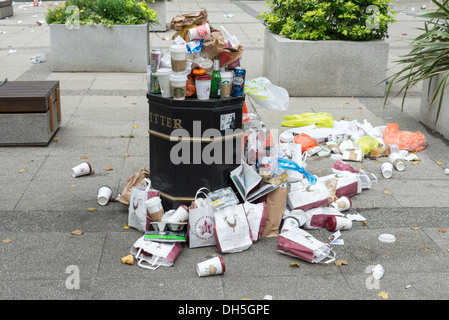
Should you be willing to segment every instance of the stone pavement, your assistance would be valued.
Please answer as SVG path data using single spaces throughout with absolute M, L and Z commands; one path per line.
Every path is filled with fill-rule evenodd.
M 114 202 L 102 207 L 96 203 L 96 192 L 100 185 L 109 185 L 115 194 L 119 193 L 137 168 L 149 167 L 149 157 L 147 84 L 143 74 L 121 73 L 52 73 L 50 69 L 51 54 L 48 25 L 37 26 L 36 21 L 43 20 L 45 12 L 54 1 L 33 8 L 30 2 L 15 2 L 13 16 L 0 22 L 0 53 L 0 80 L 60 80 L 63 121 L 55 136 L 59 140 L 44 147 L 0 147 L 0 240 L 12 240 L 0 242 L 0 299 L 66 299 L 113 300 L 118 299 L 209 300 L 259 300 L 270 294 L 274 300 L 383 300 L 377 295 L 382 291 L 387 292 L 390 300 L 444 300 L 449 298 L 449 233 L 439 232 L 438 228 L 448 228 L 449 209 L 449 177 L 442 172 L 449 163 L 448 142 L 420 124 L 416 117 L 419 112 L 420 88 L 408 98 L 404 112 L 400 110 L 399 98 L 393 98 L 385 110 L 382 99 L 359 97 L 328 98 L 304 97 L 291 97 L 288 112 L 270 112 L 256 105 L 247 97 L 249 111 L 257 113 L 270 129 L 280 129 L 283 116 L 297 113 L 328 111 L 336 118 L 367 120 L 374 126 L 397 122 L 401 130 L 422 131 L 428 139 L 428 147 L 417 155 L 421 158 L 418 165 L 407 165 L 407 169 L 387 181 L 380 173 L 380 164 L 369 160 L 359 164 L 378 176 L 379 181 L 369 189 L 354 197 L 352 213 L 360 212 L 367 220 L 367 224 L 355 223 L 352 229 L 342 233 L 346 245 L 333 247 L 338 259 L 345 259 L 349 264 L 344 266 L 312 264 L 276 253 L 277 238 L 265 238 L 255 243 L 245 252 L 225 255 L 226 273 L 221 276 L 198 278 L 195 268 L 197 263 L 217 254 L 215 247 L 190 249 L 185 245 L 173 267 L 162 267 L 153 271 L 120 263 L 120 259 L 129 253 L 130 247 L 142 234 L 136 231 L 123 229 L 127 219 L 127 206 Z M 264 25 L 256 16 L 265 9 L 265 1 L 233 1 L 229 0 L 187 1 L 174 0 L 167 3 L 167 21 L 178 14 L 208 9 L 210 23 L 216 26 L 224 25 L 231 34 L 236 35 L 245 48 L 243 63 L 247 70 L 247 80 L 262 75 Z M 390 26 L 390 67 L 399 56 L 408 52 L 408 38 L 417 35 L 422 22 L 416 15 L 422 2 L 398 2 L 398 22 Z M 308 171 L 318 175 L 330 174 L 333 161 L 329 158 L 312 157 L 307 161 Z M 85 154 L 94 169 L 95 175 L 72 178 L 70 169 L 80 163 Z M 172 35 L 173 31 L 151 33 L 151 48 L 168 49 L 170 42 L 162 39 Z M 380 263 L 386 270 L 377 287 L 369 286 L 369 268 Z M 69 266 L 78 267 L 81 281 L 79 289 L 68 289 L 65 282 L 72 272 Z M 397 239 L 395 243 L 383 243 L 377 240 L 381 233 L 392 233 Z M 29 57 L 42 52 L 47 56 L 47 62 L 32 65 Z M 312 234 L 324 242 L 330 234 L 327 230 L 313 230 Z M 85 232 L 80 237 L 70 234 L 76 228 Z M 290 268 L 290 262 L 298 262 L 301 268 Z M 95 212 L 87 211 L 92 207 L 98 208 Z M 391 190 L 392 194 L 383 193 L 385 189 Z

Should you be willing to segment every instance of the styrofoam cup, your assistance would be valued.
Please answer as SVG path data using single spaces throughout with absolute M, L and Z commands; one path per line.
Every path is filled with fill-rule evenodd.
M 172 96 L 171 89 L 170 80 L 170 76 L 172 73 L 172 69 L 168 68 L 161 68 L 156 72 L 159 80 L 159 83 L 162 97 L 167 98 L 171 97 Z
M 210 38 L 211 34 L 211 32 L 210 27 L 208 23 L 206 23 L 193 28 L 188 29 L 188 33 L 190 41 L 191 40 L 195 40 L 206 39 Z
M 197 98 L 200 100 L 205 100 L 209 99 L 210 95 L 211 85 L 211 75 L 209 74 L 204 74 L 206 75 L 196 76 L 195 78 L 195 82 Z
M 103 186 L 99 188 L 97 192 L 97 202 L 101 205 L 106 205 L 109 201 L 112 195 L 112 190 L 110 187 L 106 186 Z
M 84 162 L 73 168 L 72 167 L 73 174 L 72 172 L 72 177 L 77 177 L 90 174 L 92 173 L 92 168 L 89 162 Z
M 170 76 L 171 93 L 174 100 L 184 100 L 186 95 L 186 91 L 187 77 L 185 74 L 181 73 L 172 73 Z
M 171 215 L 167 222 L 170 223 L 180 223 L 187 222 L 188 220 L 189 214 L 189 210 L 187 206 L 185 205 L 180 205 L 173 214 L 174 215 Z
M 211 259 L 202 262 L 197 264 L 197 272 L 200 277 L 207 276 L 222 274 L 225 272 L 225 264 L 223 259 L 220 255 Z
M 185 45 L 171 45 L 169 51 L 170 51 L 172 70 L 175 72 L 184 72 L 186 68 L 186 56 L 187 50 Z
M 393 171 L 393 164 L 389 162 L 384 162 L 381 166 L 381 170 L 383 177 L 388 179 L 392 177 Z

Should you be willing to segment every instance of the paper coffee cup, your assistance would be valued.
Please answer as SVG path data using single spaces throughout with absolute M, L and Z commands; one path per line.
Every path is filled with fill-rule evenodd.
M 112 190 L 110 187 L 106 186 L 103 186 L 99 188 L 97 192 L 97 202 L 101 205 L 103 206 L 107 204 L 111 198 L 112 194 Z
M 210 27 L 208 23 L 205 23 L 205 24 L 192 28 L 188 30 L 189 39 L 191 40 L 195 40 L 206 39 L 210 38 L 211 34 L 211 32 Z
M 381 166 L 381 170 L 383 177 L 388 179 L 392 177 L 393 171 L 393 165 L 389 162 L 384 162 Z
M 188 221 L 189 214 L 189 210 L 187 206 L 183 205 L 180 205 L 176 210 L 170 217 L 167 221 L 169 223 L 183 223 Z
M 172 73 L 170 76 L 171 93 L 174 100 L 184 100 L 186 95 L 186 91 L 187 77 L 185 74 L 178 74 Z
M 405 163 L 400 154 L 398 153 L 392 153 L 391 155 L 390 153 L 389 159 L 390 161 L 393 165 L 398 171 L 404 171 L 405 169 Z
M 233 73 L 231 72 L 221 72 L 221 76 L 222 80 L 221 85 L 221 97 L 228 97 L 231 95 L 232 85 Z
M 352 222 L 350 219 L 338 216 L 329 216 L 326 221 L 326 226 L 329 231 L 346 230 L 350 229 L 352 226 Z
M 220 256 L 207 260 L 197 264 L 197 272 L 200 277 L 207 276 L 222 274 L 225 272 L 225 264 L 223 258 Z
M 186 68 L 186 56 L 187 50 L 185 45 L 171 45 L 169 51 L 170 51 L 172 70 L 175 72 L 184 72 Z
M 145 206 L 150 216 L 152 222 L 161 222 L 162 218 L 164 214 L 164 210 L 162 205 L 162 201 L 160 197 L 154 197 L 145 201 Z
M 170 80 L 170 76 L 172 73 L 172 69 L 168 68 L 161 68 L 156 72 L 159 80 L 160 89 L 161 93 L 161 97 L 168 98 L 172 96 L 171 89 Z
M 209 99 L 210 95 L 211 85 L 211 75 L 209 74 L 204 74 L 206 75 L 196 76 L 195 78 L 195 82 L 197 98 L 200 100 L 205 100 Z
M 299 228 L 299 222 L 296 218 L 292 217 L 289 217 L 284 220 L 283 225 L 281 231 L 281 233 L 289 231 L 296 228 Z
M 90 164 L 89 162 L 85 162 L 73 168 L 72 167 L 73 174 L 72 172 L 72 177 L 77 177 L 90 174 L 92 173 L 92 169 Z
M 345 196 L 343 196 L 341 197 L 329 205 L 337 209 L 341 212 L 348 210 L 351 208 L 352 204 L 351 200 L 347 197 Z

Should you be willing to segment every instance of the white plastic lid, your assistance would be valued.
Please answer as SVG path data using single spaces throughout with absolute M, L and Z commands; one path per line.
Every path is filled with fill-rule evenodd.
M 170 68 L 161 68 L 157 70 L 157 74 L 160 75 L 167 75 L 172 73 L 172 69 Z
M 231 72 L 221 72 L 221 74 L 222 80 L 223 78 L 232 79 L 233 75 L 233 73 Z
M 161 198 L 159 197 L 155 197 L 151 198 L 145 201 L 145 205 L 148 206 L 156 205 L 157 204 L 161 203 Z
M 381 234 L 378 238 L 379 241 L 388 243 L 392 243 L 396 241 L 396 239 L 394 235 L 390 234 Z
M 184 45 L 177 45 L 175 44 L 170 46 L 170 52 L 180 53 L 187 52 L 186 46 Z

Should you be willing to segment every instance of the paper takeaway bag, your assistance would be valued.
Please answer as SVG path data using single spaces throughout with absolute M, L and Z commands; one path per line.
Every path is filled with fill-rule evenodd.
M 133 187 L 140 187 L 145 179 L 149 179 L 150 175 L 148 170 L 144 168 L 135 171 L 134 175 L 133 176 L 128 182 L 125 186 L 120 196 L 119 201 L 121 203 L 127 206 L 128 206 L 130 202 L 131 192 Z
M 208 15 L 207 10 L 203 9 L 199 12 L 189 13 L 178 15 L 173 18 L 172 19 L 170 23 L 170 30 L 181 31 L 184 27 L 188 26 L 197 25 L 201 25 L 208 22 Z
M 279 229 L 282 219 L 283 214 L 286 208 L 287 200 L 287 196 L 289 191 L 287 187 L 280 187 L 269 193 L 266 197 L 267 219 L 262 233 L 262 237 L 275 237 L 279 235 Z

